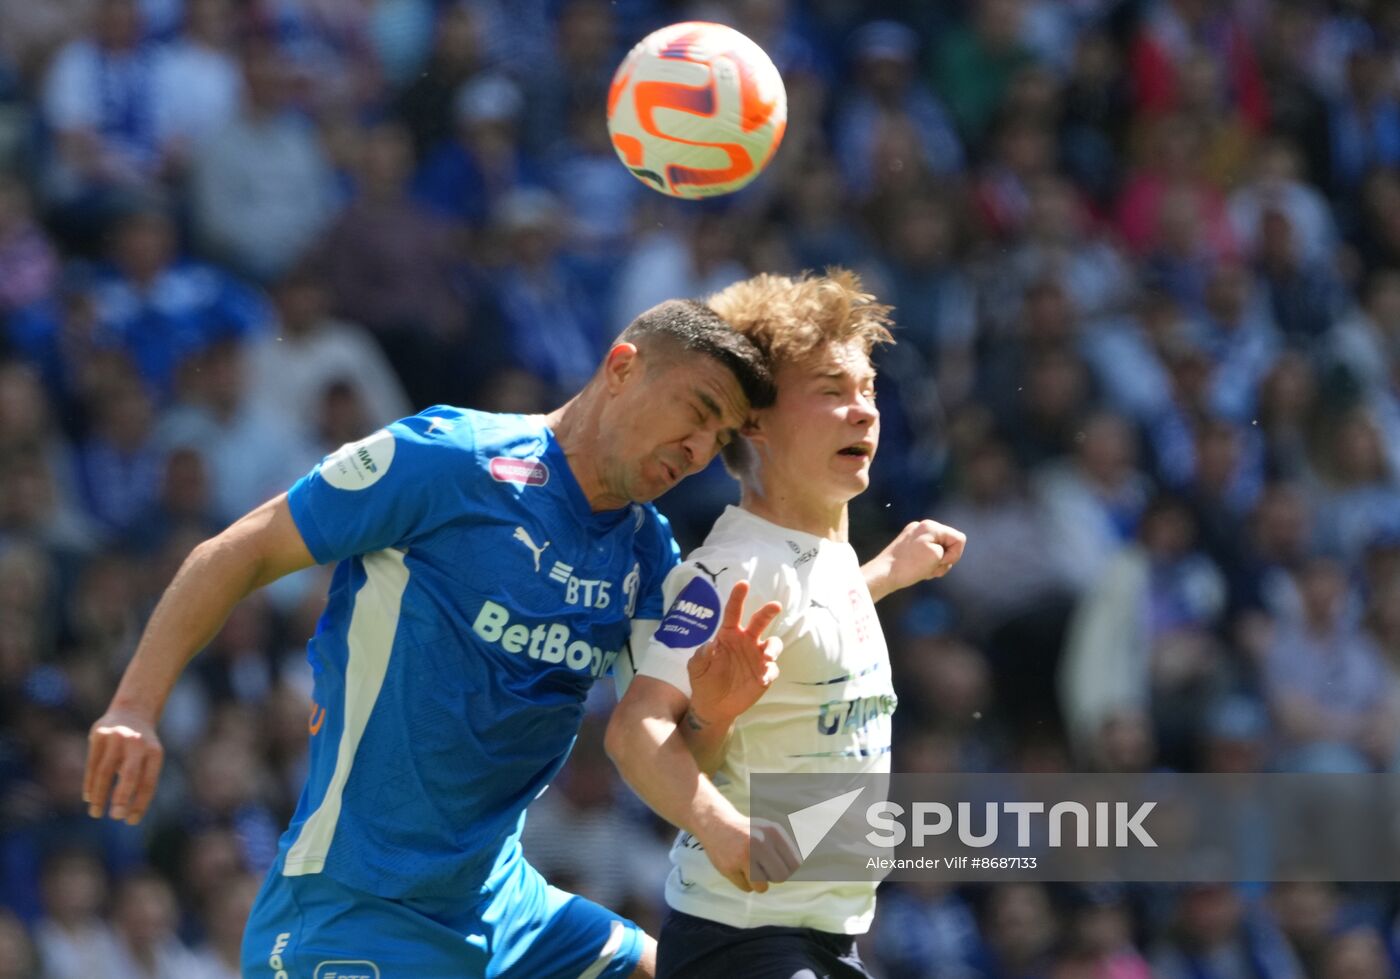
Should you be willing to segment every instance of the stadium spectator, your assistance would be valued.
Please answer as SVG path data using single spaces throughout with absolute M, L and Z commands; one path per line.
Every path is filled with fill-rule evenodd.
M 1076 607 L 1065 645 L 1065 659 L 1058 680 L 1064 718 L 1077 744 L 1092 738 L 1106 717 L 1123 709 L 1149 712 L 1165 760 L 1180 762 L 1200 698 L 1216 693 L 1226 678 L 1213 635 L 1225 607 L 1225 582 L 1217 566 L 1197 548 L 1197 528 L 1188 508 L 1179 500 L 1158 497 L 1143 513 L 1135 542 L 1121 550 Z
M 29 979 L 38 972 L 38 960 L 32 943 L 22 923 L 12 913 L 0 908 L 0 979 Z
M 861 198 L 881 189 L 877 181 L 883 174 L 878 160 L 883 137 L 902 129 L 911 137 L 911 156 L 901 156 L 913 173 L 925 172 L 944 177 L 961 171 L 964 165 L 963 146 L 944 108 L 928 88 L 915 83 L 914 72 L 920 39 L 911 29 L 892 21 L 874 21 L 863 26 L 850 40 L 855 65 L 855 88 L 846 91 L 838 108 L 831 142 L 849 192 Z
M 199 965 L 192 974 L 199 979 L 241 979 L 240 957 L 243 933 L 259 884 L 255 877 L 243 874 L 221 879 L 217 888 L 211 892 L 203 913 L 207 942 L 195 950 Z
M 172 398 L 179 372 L 189 358 L 204 351 L 220 333 L 249 333 L 265 327 L 265 304 L 249 287 L 217 266 L 185 258 L 178 253 L 175 224 L 165 205 L 155 198 L 131 202 L 113 228 L 110 261 L 98 271 L 90 288 L 95 302 L 95 345 L 119 351 L 131 360 L 163 406 Z M 105 391 L 86 392 L 100 399 Z
M 975 959 L 982 974 L 1009 979 L 1025 979 L 1042 973 L 1051 963 L 1055 944 L 1060 939 L 1060 928 L 1046 886 L 1038 883 L 1016 883 L 1004 885 L 989 894 L 981 915 L 983 941 Z
M 108 899 L 108 879 L 101 862 L 84 850 L 67 850 L 54 853 L 43 867 L 41 881 L 43 914 L 35 926 L 35 940 L 44 975 L 53 979 L 79 979 L 107 969 L 118 953 L 116 936 L 103 919 Z
M 191 176 L 194 225 L 204 248 L 239 271 L 261 281 L 270 281 L 288 269 L 317 241 L 340 205 L 330 166 L 313 127 L 291 110 L 290 66 L 277 49 L 263 42 L 246 49 L 243 66 L 246 99 L 243 112 L 204 144 L 194 159 Z
M 56 56 L 44 76 L 42 100 L 43 122 L 52 135 L 51 160 L 43 171 L 46 199 L 65 210 L 67 226 L 76 239 L 90 245 L 98 224 L 120 192 L 151 188 L 164 165 L 157 120 L 155 46 L 143 37 L 140 8 L 135 0 L 98 0 L 91 32 L 68 42 Z
M 405 124 L 412 136 L 415 159 L 425 160 L 428 153 L 451 136 L 454 130 L 454 103 L 461 86 L 481 68 L 479 25 L 472 3 L 458 1 L 440 5 L 433 37 L 432 50 L 424 70 L 398 94 L 393 107 L 394 114 Z
M 1266 692 L 1282 738 L 1280 764 L 1288 771 L 1367 771 L 1386 767 L 1393 761 L 1399 721 L 1379 653 L 1360 628 L 1359 615 L 1343 569 L 1333 558 L 1314 557 L 1297 570 L 1296 581 L 1300 602 L 1297 614 L 1282 621 L 1265 661 Z
M 138 518 L 155 503 L 164 462 L 163 451 L 154 438 L 155 411 L 151 396 L 139 378 L 129 374 L 126 379 L 110 387 L 96 404 L 91 433 L 78 449 L 78 468 L 84 499 L 90 514 L 109 536 L 120 537 L 130 530 Z
M 1052 532 L 1070 553 L 1067 562 L 1079 587 L 1088 587 L 1102 578 L 1108 564 L 1132 536 L 1150 495 L 1150 482 L 1137 466 L 1137 448 L 1131 426 L 1116 414 L 1102 413 L 1085 419 L 1073 456 L 1045 464 L 1036 475 L 1037 495 L 1043 499 L 1054 523 Z
M 933 80 L 935 90 L 945 93 L 948 106 L 964 139 L 970 144 L 978 144 L 1004 101 L 1014 75 L 1031 62 L 1031 53 L 1024 44 L 1023 28 L 1027 5 L 1017 0 L 977 0 L 969 9 L 965 23 L 957 25 L 944 35 L 935 55 Z
M 364 132 L 354 196 L 325 234 L 318 256 L 324 266 L 325 279 L 339 314 L 353 318 L 387 340 L 395 333 L 424 333 L 450 339 L 462 331 L 460 297 L 454 293 L 453 272 L 459 260 L 448 227 L 407 195 L 414 161 L 407 131 L 397 123 L 385 120 Z
M 1355 188 L 1373 167 L 1392 168 L 1400 163 L 1400 102 L 1387 75 L 1387 59 L 1384 53 L 1367 45 L 1356 47 L 1347 57 L 1345 89 L 1339 93 L 1329 109 L 1331 158 L 1330 171 L 1334 189 L 1347 190 Z
M 1264 921 L 1251 920 L 1240 894 L 1227 884 L 1189 885 L 1178 898 L 1168 938 L 1157 945 L 1149 954 L 1153 975 L 1162 979 L 1186 979 L 1202 975 L 1214 977 L 1241 976 L 1259 976 L 1265 979 L 1298 979 L 1305 975 L 1280 936 Z
M 184 24 L 179 35 L 161 50 L 157 60 L 154 81 L 158 113 L 157 126 L 163 150 L 178 169 L 187 166 L 192 153 L 236 119 L 243 105 L 244 81 L 235 46 L 235 12 L 231 0 L 187 0 L 183 5 Z
M 0 867 L 4 874 L 2 891 L 9 906 L 25 918 L 35 918 L 47 899 L 43 885 L 45 868 L 61 854 L 81 849 L 100 861 L 98 873 L 112 876 L 126 873 L 139 864 L 143 842 L 139 833 L 115 824 L 98 824 L 83 818 L 80 779 L 75 788 L 74 777 L 81 769 L 86 740 L 80 732 L 65 727 L 47 726 L 41 729 L 44 736 L 31 780 L 16 787 L 6 800 L 7 826 L 0 840 Z M 82 899 L 85 910 L 70 916 L 73 923 L 102 907 L 102 881 L 96 882 L 97 896 L 64 893 L 55 895 L 57 901 Z M 58 886 L 78 888 L 81 882 L 63 878 Z M 69 917 L 69 912 L 61 907 L 58 913 Z
M 114 979 L 184 979 L 195 974 L 199 962 L 176 934 L 177 914 L 173 891 L 165 879 L 151 872 L 140 872 L 125 878 L 116 888 L 113 917 L 117 936 L 116 952 L 103 971 Z
M 28 189 L 16 175 L 0 173 L 0 323 L 14 311 L 42 300 L 56 287 L 58 275 L 58 257 L 53 244 L 41 225 L 35 221 Z
M 495 276 L 494 300 L 508 329 L 507 360 L 562 392 L 576 390 L 593 374 L 599 354 L 611 332 L 589 305 L 583 281 L 561 254 L 557 199 L 546 191 L 522 188 L 498 203 L 496 229 L 503 240 L 507 261 Z
M 544 181 L 537 163 L 521 144 L 520 127 L 525 101 L 518 85 L 500 73 L 482 73 L 463 83 L 453 98 L 453 132 L 421 157 L 414 181 L 414 194 L 436 215 L 479 231 L 493 218 L 495 203 L 513 187 L 522 184 L 540 186 Z
M 401 363 L 397 373 L 374 338 L 355 322 L 338 318 L 329 312 L 331 296 L 339 294 L 332 284 L 339 279 L 322 277 L 310 264 L 292 271 L 273 287 L 275 320 L 271 329 L 255 337 L 246 347 L 246 402 L 282 420 L 305 440 L 315 440 L 322 394 L 330 383 L 344 379 L 353 389 L 365 409 L 367 427 L 356 438 L 409 413 L 412 404 L 399 377 L 414 378 L 407 366 L 425 370 L 431 365 L 421 362 Z M 403 332 L 420 337 L 424 329 L 422 321 L 402 323 Z M 427 349 L 441 354 L 441 348 L 429 344 Z
M 1332 258 L 1338 243 L 1336 223 L 1323 194 L 1303 179 L 1303 162 L 1298 146 L 1284 138 L 1262 142 L 1256 151 L 1252 166 L 1252 179 L 1231 194 L 1228 202 L 1229 214 L 1235 233 L 1246 250 L 1252 254 L 1267 241 L 1263 221 L 1267 212 L 1278 211 L 1287 217 L 1299 258 L 1308 262 L 1326 262 Z
M 233 337 L 225 337 L 204 350 L 187 376 L 188 382 L 182 401 L 166 413 L 156 436 L 166 447 L 190 447 L 199 451 L 212 478 L 216 515 L 226 524 L 269 495 L 273 487 L 291 483 L 317 459 L 304 429 L 276 413 L 277 404 L 263 404 L 253 400 L 247 369 L 248 350 Z

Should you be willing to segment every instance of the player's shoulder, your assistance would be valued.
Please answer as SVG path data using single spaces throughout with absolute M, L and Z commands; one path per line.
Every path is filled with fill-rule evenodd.
M 743 566 L 750 575 L 761 574 L 768 576 L 786 575 L 803 556 L 804 548 L 796 538 L 803 535 L 791 533 L 736 506 L 730 506 L 723 512 L 700 547 L 689 558 L 693 560 L 731 561 Z
M 669 520 L 651 503 L 634 503 L 630 504 L 632 516 L 636 546 L 639 551 L 650 552 L 654 550 L 671 550 L 674 546 L 674 537 Z
M 784 600 L 798 584 L 791 561 L 795 560 L 778 528 L 756 519 L 737 507 L 730 507 L 722 514 L 701 546 L 690 553 L 674 573 L 680 579 L 706 578 L 723 596 L 740 580 L 749 582 L 753 596 L 762 600 Z
M 536 462 L 547 446 L 547 433 L 542 419 L 537 416 L 492 413 L 448 405 L 435 405 L 393 424 L 396 437 L 410 439 L 444 453 L 460 454 L 460 463 L 491 471 L 500 481 L 543 482 L 547 479 L 542 463 Z

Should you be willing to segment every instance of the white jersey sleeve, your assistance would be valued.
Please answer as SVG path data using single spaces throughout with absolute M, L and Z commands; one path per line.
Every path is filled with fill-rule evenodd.
M 794 591 L 789 570 L 780 563 L 764 559 L 763 555 L 739 557 L 731 551 L 726 554 L 715 548 L 702 547 L 670 572 L 662 589 L 666 611 L 636 667 L 637 673 L 665 681 L 689 697 L 691 693 L 687 666 L 692 655 L 715 635 L 722 619 L 724 607 L 735 584 L 747 580 L 750 586 L 742 621 L 747 622 L 754 612 L 771 600 L 783 604 L 783 611 L 767 630 L 764 636 L 781 636 Z

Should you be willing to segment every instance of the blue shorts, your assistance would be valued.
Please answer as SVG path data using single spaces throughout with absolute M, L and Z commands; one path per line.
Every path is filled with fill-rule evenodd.
M 256 979 L 536 979 L 615 979 L 631 975 L 643 951 L 643 933 L 637 925 L 587 900 L 552 887 L 524 859 L 516 860 L 494 893 L 478 904 L 452 908 L 440 900 L 392 900 L 350 889 L 323 874 L 283 877 L 280 856 L 258 894 L 245 931 L 242 949 L 242 975 Z

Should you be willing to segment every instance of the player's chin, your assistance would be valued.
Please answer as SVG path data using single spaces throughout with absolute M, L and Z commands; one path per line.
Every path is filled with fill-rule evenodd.
M 665 477 L 642 477 L 635 481 L 629 495 L 631 500 L 638 503 L 649 503 L 663 495 L 677 483 Z
M 839 456 L 836 464 L 832 467 L 831 482 L 833 487 L 838 486 L 843 489 L 856 488 L 857 492 L 864 491 L 870 484 L 870 465 L 868 459 L 853 463 L 851 456 Z

